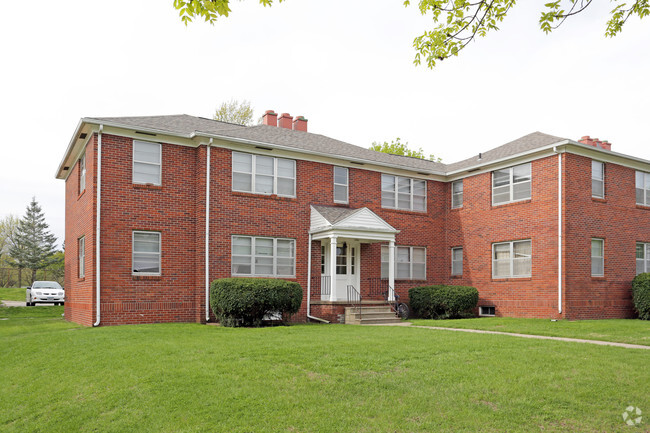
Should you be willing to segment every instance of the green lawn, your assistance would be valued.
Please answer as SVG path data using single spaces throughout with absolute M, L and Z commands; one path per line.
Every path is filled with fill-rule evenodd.
M 468 334 L 403 327 L 368 327 L 333 325 L 308 325 L 254 329 L 232 329 L 194 324 L 175 324 L 85 328 L 61 320 L 62 307 L 38 307 L 30 308 L 0 308 L 0 432 L 93 432 L 97 431 L 180 432 L 515 432 L 520 431 L 587 432 L 646 431 L 647 421 L 635 429 L 625 426 L 621 414 L 631 404 L 650 414 L 648 351 L 541 340 L 517 339 L 505 336 Z
M 22 288 L 0 288 L 0 300 L 22 301 L 25 302 L 26 298 L 26 289 Z
M 408 320 L 415 325 L 467 329 L 475 329 L 513 333 L 517 333 L 608 341 L 645 345 L 650 345 L 650 321 L 627 319 L 597 320 L 569 321 L 561 320 L 554 322 L 547 319 L 492 318 L 484 318 L 449 320 Z

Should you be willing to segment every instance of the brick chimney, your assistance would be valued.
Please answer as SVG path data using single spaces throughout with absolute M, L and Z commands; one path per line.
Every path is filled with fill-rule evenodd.
M 293 120 L 293 130 L 307 132 L 307 125 L 308 119 L 307 119 L 303 116 L 296 116 Z
M 611 150 L 611 143 L 610 143 L 606 140 L 601 141 L 597 138 L 592 138 L 589 136 L 583 136 L 579 141 L 580 143 L 588 145 L 606 150 Z
M 284 128 L 288 129 L 292 129 L 292 120 L 293 120 L 290 114 L 288 113 L 282 113 L 279 118 L 278 121 L 278 126 Z
M 263 124 L 266 125 L 270 126 L 277 127 L 277 121 L 278 115 L 272 110 L 266 110 L 265 114 L 263 116 Z

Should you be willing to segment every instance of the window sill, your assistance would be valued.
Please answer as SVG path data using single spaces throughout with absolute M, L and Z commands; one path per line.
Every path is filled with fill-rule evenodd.
M 464 208 L 461 206 L 459 207 L 450 207 L 450 211 L 460 211 Z
M 79 277 L 77 278 L 77 282 L 84 282 L 85 280 L 85 276 L 83 277 Z
M 650 210 L 650 206 L 643 205 L 637 204 L 636 204 L 636 208 L 639 209 L 646 210 Z
M 593 202 L 602 203 L 607 203 L 607 199 L 603 198 L 595 197 L 592 196 L 592 200 Z
M 161 185 L 147 184 L 141 184 L 133 183 L 133 188 L 137 189 L 154 190 L 162 190 L 162 186 Z
M 451 275 L 451 277 L 450 275 L 451 279 L 461 279 L 464 277 L 461 275 Z
M 606 277 L 604 276 L 591 276 L 591 279 L 594 281 L 606 281 Z
M 245 192 L 235 191 L 231 191 L 233 196 L 245 197 L 261 199 L 269 199 L 274 200 L 285 201 L 296 202 L 298 197 L 281 196 L 274 194 L 261 194 Z
M 401 209 L 390 208 L 382 207 L 382 211 L 393 212 L 403 214 L 409 214 L 422 216 L 426 216 L 428 215 L 426 210 L 422 211 L 409 210 Z
M 521 200 L 517 201 L 504 203 L 500 204 L 494 204 L 492 203 L 491 207 L 492 209 L 513 206 L 530 203 L 532 202 L 532 199 L 524 199 L 526 200 Z
M 132 280 L 137 281 L 158 281 L 162 279 L 162 276 L 158 275 L 132 275 Z
M 85 189 L 78 195 L 77 200 L 80 200 L 82 198 L 86 191 L 86 189 Z
M 495 278 L 493 276 L 492 281 L 503 282 L 509 282 L 528 281 L 532 281 L 532 277 L 515 277 Z

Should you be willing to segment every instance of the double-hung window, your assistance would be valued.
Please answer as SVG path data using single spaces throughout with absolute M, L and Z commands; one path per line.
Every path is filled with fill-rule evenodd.
M 348 168 L 336 166 L 334 166 L 334 203 L 348 203 L 349 185 L 349 177 Z
M 650 243 L 636 243 L 636 274 L 645 273 L 650 272 Z
M 295 240 L 279 238 L 244 236 L 232 236 L 232 249 L 231 272 L 233 276 L 254 276 L 277 277 L 295 277 Z
M 132 238 L 132 273 L 135 275 L 161 275 L 161 235 L 159 232 L 145 231 L 133 231 Z
M 636 174 L 636 203 L 640 205 L 650 206 L 650 173 L 646 173 L 637 171 Z
M 600 277 L 604 276 L 604 239 L 592 238 L 591 241 L 591 275 L 595 277 Z
M 382 174 L 382 180 L 381 184 L 382 192 L 382 207 L 405 210 L 422 211 L 426 211 L 426 181 L 392 175 Z
M 78 238 L 78 278 L 85 278 L 85 237 Z
M 522 240 L 520 241 L 502 242 L 493 244 L 492 260 L 493 264 L 492 268 L 493 278 L 514 278 L 531 277 L 532 263 L 532 240 Z
M 295 197 L 296 169 L 296 164 L 295 160 L 286 159 L 267 156 L 250 154 L 237 152 L 232 152 L 232 187 L 233 191 L 237 191 L 268 195 L 275 194 L 279 196 Z
M 133 140 L 133 183 L 140 184 L 146 184 L 161 185 L 161 144 L 158 143 Z
M 604 163 L 597 161 L 592 161 L 592 197 L 597 198 L 605 198 L 604 182 L 605 168 Z
M 461 208 L 463 205 L 463 180 L 459 180 L 452 183 L 452 208 Z
M 452 266 L 451 271 L 451 275 L 456 276 L 462 275 L 463 271 L 463 247 L 456 247 L 451 249 L 451 260 Z
M 85 190 L 86 186 L 86 162 L 85 153 L 83 154 L 79 160 L 79 188 L 78 193 L 80 194 Z
M 426 280 L 426 248 L 422 247 L 406 246 L 395 246 L 395 278 L 402 280 Z M 389 247 L 385 245 L 381 249 L 381 278 L 388 278 L 389 262 Z
M 494 171 L 492 178 L 492 203 L 495 205 L 531 199 L 531 163 L 524 164 Z

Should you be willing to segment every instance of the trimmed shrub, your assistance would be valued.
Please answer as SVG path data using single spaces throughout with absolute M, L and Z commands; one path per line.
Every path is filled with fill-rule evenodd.
M 263 319 L 266 315 L 273 315 L 280 313 L 283 320 L 291 315 L 297 313 L 302 302 L 303 291 L 299 283 L 277 279 L 245 278 L 228 278 L 216 280 L 211 283 L 211 291 L 210 304 L 217 318 L 222 325 L 231 327 L 244 326 L 261 326 Z
M 414 287 L 409 290 L 409 304 L 417 317 L 428 319 L 428 318 L 437 319 L 458 318 L 473 315 L 472 310 L 478 305 L 478 291 L 475 287 L 461 286 L 433 285 L 429 286 Z
M 650 320 L 650 273 L 643 273 L 638 275 L 633 279 L 632 286 L 633 300 L 635 308 L 641 320 Z

